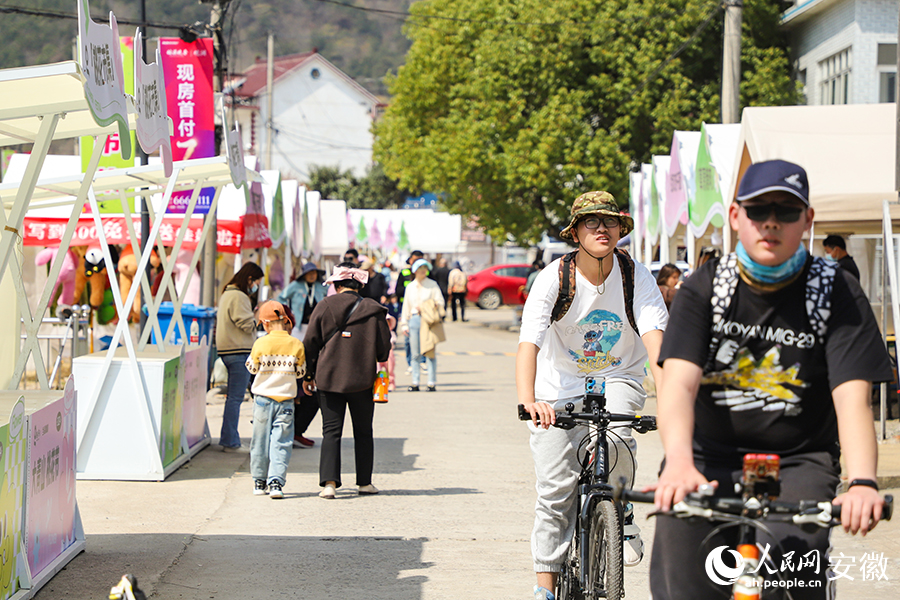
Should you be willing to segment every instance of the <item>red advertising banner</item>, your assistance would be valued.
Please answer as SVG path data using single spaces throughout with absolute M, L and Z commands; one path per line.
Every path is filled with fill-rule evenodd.
M 214 124 L 213 77 L 213 43 L 211 38 L 199 38 L 190 44 L 178 38 L 159 38 L 159 47 L 164 74 L 168 116 L 172 119 L 174 128 L 172 139 L 172 153 L 174 161 L 211 157 L 216 155 Z M 166 210 L 170 213 L 185 213 L 189 204 L 191 193 L 187 191 L 174 193 Z M 207 214 L 213 199 L 215 188 L 202 188 L 194 212 L 198 214 Z
M 219 252 L 237 253 L 243 248 L 257 248 L 271 246 L 271 241 L 268 235 L 268 222 L 264 215 L 248 215 L 237 220 L 217 220 L 217 247 Z M 66 227 L 68 220 L 64 218 L 40 218 L 26 217 L 23 226 L 24 245 L 51 247 L 59 245 Z M 127 228 L 124 217 L 103 216 L 102 220 L 103 228 L 109 244 L 130 244 Z M 70 245 L 75 246 L 97 244 L 99 239 L 93 218 L 80 218 Z M 163 246 L 173 246 L 182 223 L 182 217 L 165 218 L 158 234 Z M 182 245 L 183 249 L 194 250 L 199 245 L 203 224 L 202 219 L 191 219 Z M 140 231 L 140 216 L 133 218 L 136 231 Z

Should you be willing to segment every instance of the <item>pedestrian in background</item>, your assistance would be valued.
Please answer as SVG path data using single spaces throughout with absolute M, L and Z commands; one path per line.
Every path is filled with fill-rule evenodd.
M 540 259 L 536 259 L 532 264 L 532 272 L 528 275 L 522 296 L 527 299 L 534 282 L 541 270 L 545 268 L 544 262 Z
M 460 317 L 461 321 L 466 322 L 465 314 L 467 287 L 467 276 L 463 271 L 459 262 L 460 261 L 456 261 L 453 268 L 448 275 L 448 290 L 451 296 L 451 301 L 450 303 L 453 322 L 457 321 L 457 306 L 458 304 Z
M 859 282 L 860 276 L 859 270 L 854 260 L 847 252 L 845 240 L 841 236 L 832 234 L 826 237 L 823 243 L 827 259 L 836 262 Z
M 413 250 L 406 261 L 408 266 L 400 271 L 395 288 L 395 292 L 402 308 L 405 297 L 405 289 L 409 282 L 413 280 L 414 276 L 411 267 L 414 261 L 424 257 L 422 252 L 418 250 Z M 412 356 L 409 336 L 404 336 L 404 343 L 407 366 L 407 373 L 412 373 Z
M 343 256 L 343 262 L 351 262 L 358 267 L 359 263 L 359 253 L 356 249 L 351 247 L 346 250 Z
M 360 268 L 368 273 L 368 281 L 360 292 L 361 297 L 370 298 L 381 304 L 385 304 L 387 295 L 388 285 L 387 281 L 383 274 L 375 270 L 375 262 L 371 259 L 367 259 L 362 262 Z
M 316 306 L 325 298 L 327 291 L 323 281 L 325 271 L 317 268 L 316 263 L 308 262 L 303 267 L 300 273 L 277 298 L 279 302 L 290 307 L 297 320 L 290 334 L 299 340 L 303 340 L 311 316 Z M 317 396 L 310 396 L 304 393 L 300 385 L 294 401 L 295 406 L 294 419 L 294 432 L 293 447 L 311 447 L 315 442 L 304 435 L 319 409 L 319 402 Z
M 240 452 L 242 448 L 238 427 L 241 403 L 247 390 L 251 373 L 247 370 L 246 363 L 257 336 L 256 331 L 257 325 L 250 296 L 256 294 L 264 274 L 262 270 L 256 263 L 249 262 L 244 264 L 226 285 L 218 304 L 216 331 L 216 343 L 218 355 L 222 360 L 228 372 L 227 389 L 220 439 L 220 444 L 224 452 Z
M 445 315 L 443 298 L 437 283 L 427 277 L 432 265 L 426 259 L 420 259 L 411 265 L 415 278 L 406 288 L 400 324 L 401 331 L 408 337 L 414 365 L 424 357 L 427 368 L 427 391 L 431 392 L 436 391 L 436 344 L 445 340 L 441 321 Z M 420 370 L 416 367 L 412 372 L 412 385 L 407 389 L 412 392 L 419 392 Z
M 449 275 L 450 269 L 448 268 L 446 259 L 442 258 L 437 260 L 436 267 L 430 276 L 438 285 L 444 299 L 444 310 L 446 313 L 447 304 L 449 300 L 449 295 L 448 291 L 449 283 Z
M 274 499 L 284 498 L 283 489 L 286 482 L 287 467 L 291 457 L 294 432 L 294 399 L 297 395 L 297 379 L 305 375 L 305 354 L 302 342 L 290 335 L 294 323 L 284 305 L 276 301 L 267 301 L 259 307 L 259 319 L 267 334 L 256 340 L 246 363 L 247 370 L 256 377 L 251 388 L 254 395 L 253 420 L 253 432 L 250 451 L 251 476 L 254 480 L 254 496 L 267 494 Z
M 657 284 L 662 295 L 667 309 L 669 309 L 677 291 L 681 276 L 681 271 L 673 264 L 669 263 L 662 266 L 657 275 Z
M 350 261 L 337 266 L 326 283 L 334 283 L 337 293 L 324 299 L 314 310 L 304 341 L 308 372 L 302 386 L 309 395 L 318 390 L 323 423 L 323 440 L 319 467 L 321 491 L 319 497 L 332 500 L 341 484 L 341 441 L 345 415 L 348 408 L 351 416 L 355 449 L 356 481 L 360 495 L 379 493 L 372 483 L 374 448 L 372 425 L 374 412 L 373 389 L 377 373 L 376 364 L 388 360 L 390 349 L 390 333 L 386 319 L 387 309 L 370 298 L 363 298 L 358 294 L 368 279 L 368 273 L 358 268 Z

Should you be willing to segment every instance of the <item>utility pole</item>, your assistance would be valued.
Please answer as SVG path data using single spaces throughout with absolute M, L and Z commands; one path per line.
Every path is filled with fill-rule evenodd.
M 740 93 L 739 89 L 741 76 L 741 44 L 742 0 L 725 0 L 722 89 L 721 100 L 721 110 L 722 124 L 740 123 Z
M 152 250 L 152 245 L 149 239 L 150 235 L 150 202 L 148 196 L 140 195 L 141 206 L 140 210 L 141 218 L 141 254 L 143 255 Z M 139 328 L 142 333 L 146 325 L 147 317 L 144 312 L 144 307 L 149 299 L 139 291 L 141 299 L 141 307 L 139 321 Z M 138 142 L 136 146 L 141 165 L 148 165 L 148 156 Z M 142 37 L 142 56 L 146 60 L 147 52 L 146 42 L 149 32 L 145 25 L 141 25 L 144 31 Z M 140 20 L 146 24 L 146 0 L 140 0 Z M 153 282 L 152 275 L 152 266 L 148 260 L 145 271 L 146 277 L 151 286 Z
M 216 290 L 217 230 L 217 216 L 215 211 L 210 211 L 204 218 L 211 223 L 208 236 L 204 243 L 203 247 L 201 281 L 201 305 L 209 307 L 215 306 L 216 302 L 215 294 Z M 222 93 L 224 86 L 225 72 L 226 68 L 223 29 L 225 14 L 225 8 L 231 0 L 215 0 L 211 9 L 210 26 L 213 38 L 215 75 L 214 80 L 214 93 Z M 216 153 L 221 155 L 222 140 L 224 140 L 227 123 L 223 112 L 221 126 L 216 129 Z
M 273 119 L 273 92 L 274 70 L 274 35 L 270 32 L 268 36 L 267 53 L 267 73 L 266 86 L 267 102 L 266 127 L 266 168 L 272 170 L 272 149 L 274 132 Z

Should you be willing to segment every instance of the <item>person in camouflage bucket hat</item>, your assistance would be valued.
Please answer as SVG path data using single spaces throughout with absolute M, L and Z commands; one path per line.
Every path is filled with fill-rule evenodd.
M 614 198 L 610 193 L 603 191 L 591 191 L 581 195 L 574 201 L 570 213 L 570 222 L 560 233 L 561 238 L 570 241 L 575 241 L 572 233 L 579 220 L 589 215 L 601 215 L 614 216 L 619 219 L 620 231 L 620 238 L 631 232 L 634 227 L 633 219 L 619 208 Z
M 577 249 L 550 263 L 534 280 L 523 309 L 516 358 L 516 391 L 519 402 L 531 417 L 530 444 L 535 467 L 537 498 L 531 548 L 536 581 L 533 599 L 553 600 L 561 569 L 573 535 L 578 507 L 578 475 L 582 468 L 576 451 L 587 440 L 587 427 L 565 430 L 549 426 L 569 403 L 583 408 L 586 377 L 602 377 L 606 382 L 606 409 L 617 414 L 635 415 L 643 408 L 646 397 L 642 384 L 647 362 L 657 382 L 662 380 L 657 360 L 669 314 L 654 277 L 645 266 L 632 260 L 625 250 L 617 247 L 622 237 L 634 229 L 633 219 L 618 207 L 613 196 L 601 190 L 581 194 L 572 205 L 569 222 L 559 236 L 577 245 Z M 620 457 L 610 466 L 610 482 L 624 478 L 629 489 L 634 483 L 636 442 L 629 428 L 619 429 L 609 444 L 610 456 Z M 632 510 L 623 515 L 624 542 L 621 555 L 625 566 L 635 566 L 643 559 L 643 542 Z

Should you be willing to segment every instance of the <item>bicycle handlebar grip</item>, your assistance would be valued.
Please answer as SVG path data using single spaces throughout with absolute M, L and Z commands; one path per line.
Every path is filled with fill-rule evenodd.
M 531 416 L 525 408 L 523 404 L 518 404 L 518 419 L 524 421 L 528 421 L 532 420 Z
M 884 496 L 884 504 L 882 508 L 882 520 L 891 520 L 893 509 L 893 497 L 890 493 Z M 836 505 L 832 505 L 832 518 L 840 522 L 841 512 L 841 505 Z
M 622 498 L 627 501 L 641 503 L 647 503 L 651 504 L 655 502 L 655 492 L 639 492 L 631 490 L 624 490 L 622 494 Z

